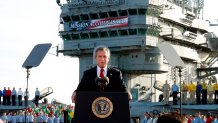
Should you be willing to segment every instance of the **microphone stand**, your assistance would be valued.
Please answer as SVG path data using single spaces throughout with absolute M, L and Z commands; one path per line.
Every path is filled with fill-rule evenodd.
M 102 79 L 101 78 L 99 87 L 100 89 L 99 88 L 100 92 L 104 92 L 104 90 L 105 84 L 104 84 Z

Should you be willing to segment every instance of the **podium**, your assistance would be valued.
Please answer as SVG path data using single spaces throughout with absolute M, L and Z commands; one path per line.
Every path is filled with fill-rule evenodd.
M 77 92 L 76 95 L 74 115 L 74 118 L 72 119 L 72 123 L 130 123 L 130 110 L 129 105 L 128 94 L 124 92 Z

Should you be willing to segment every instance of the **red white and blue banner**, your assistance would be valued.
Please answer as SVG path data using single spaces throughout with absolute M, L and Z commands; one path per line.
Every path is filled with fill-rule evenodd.
M 70 28 L 73 28 L 71 29 L 79 31 L 82 30 L 90 30 L 94 29 L 109 28 L 114 28 L 128 26 L 128 17 L 126 16 L 122 16 L 124 17 L 107 18 L 103 19 L 99 19 L 87 21 L 75 21 L 71 23 Z

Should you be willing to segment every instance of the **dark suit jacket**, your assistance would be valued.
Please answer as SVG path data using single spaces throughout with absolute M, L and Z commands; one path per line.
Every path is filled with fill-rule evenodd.
M 109 84 L 105 87 L 104 91 L 107 92 L 127 92 L 127 89 L 125 83 L 124 83 L 121 71 L 117 69 L 112 67 L 108 67 L 107 70 L 107 76 L 109 79 Z M 98 92 L 99 90 L 99 88 L 95 81 L 95 80 L 97 76 L 97 66 L 94 67 L 90 69 L 85 71 L 81 80 L 81 81 L 78 86 L 76 91 L 93 91 Z

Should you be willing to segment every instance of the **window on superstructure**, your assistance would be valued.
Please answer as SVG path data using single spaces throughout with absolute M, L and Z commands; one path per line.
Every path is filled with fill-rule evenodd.
M 190 32 L 198 34 L 197 33 L 197 29 L 187 28 L 186 31 L 190 31 Z
M 128 10 L 129 14 L 130 15 L 137 15 L 137 9 L 130 9 Z
M 78 15 L 74 15 L 70 17 L 73 19 L 71 20 L 76 21 L 80 21 L 80 17 Z
M 85 15 L 79 15 L 81 16 L 81 20 L 89 20 L 89 18 L 88 14 L 83 14 Z
M 153 33 L 153 28 L 149 27 L 147 30 L 147 34 L 150 35 L 154 34 Z
M 100 18 L 108 18 L 108 16 L 107 12 L 101 12 L 103 13 L 99 13 Z
M 70 22 L 71 20 L 70 16 L 66 16 L 61 18 L 64 20 L 62 21 L 66 22 Z
M 160 31 L 156 29 L 154 33 L 154 36 L 159 36 L 160 35 Z
M 90 32 L 89 35 L 90 33 L 90 38 L 99 38 L 99 37 L 97 32 Z
M 90 14 L 90 18 L 93 19 L 99 19 L 98 14 L 96 13 L 92 13 L 94 14 Z
M 137 35 L 137 29 L 128 29 L 129 35 Z
M 81 38 L 82 39 L 88 39 L 89 37 L 88 33 L 82 33 L 80 34 Z
M 116 30 L 111 30 L 109 31 L 108 32 L 110 37 L 114 37 L 118 36 L 118 34 Z
M 139 15 L 145 15 L 146 13 L 146 9 L 142 8 L 140 8 L 139 10 L 138 8 Z
M 120 16 L 127 16 L 128 14 L 127 15 L 127 10 L 119 10 L 118 12 Z
M 117 11 L 110 11 L 109 14 L 110 17 L 118 17 Z
M 99 32 L 99 36 L 102 38 L 108 37 L 108 35 L 107 31 L 101 31 L 103 32 Z
M 154 53 L 146 53 L 145 56 L 145 62 L 148 63 L 160 63 L 161 62 L 160 57 L 161 57 L 160 54 Z
M 149 8 L 148 8 L 146 12 L 146 15 L 155 16 L 153 17 L 158 17 L 160 13 L 157 9 Z
M 147 30 L 147 34 L 150 35 L 155 36 L 159 36 L 159 30 L 157 28 L 153 27 L 149 27 Z
M 71 36 L 73 40 L 77 40 L 80 39 L 79 34 L 71 34 Z
M 128 34 L 127 30 L 118 30 L 118 32 L 120 36 L 124 36 L 128 35 Z
M 138 30 L 138 34 L 141 35 L 147 34 L 146 33 L 146 28 L 139 28 Z
M 156 8 L 153 12 L 153 16 L 158 17 L 160 14 L 158 10 Z
M 70 35 L 66 34 L 67 35 L 62 35 L 63 40 L 66 41 L 72 40 L 71 39 Z
M 150 8 L 148 8 L 146 12 L 146 15 L 152 15 L 152 9 Z

